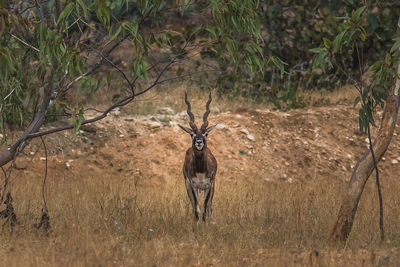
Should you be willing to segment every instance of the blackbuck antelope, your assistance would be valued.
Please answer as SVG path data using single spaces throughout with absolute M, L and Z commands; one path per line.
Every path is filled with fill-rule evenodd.
M 210 112 L 209 106 L 212 100 L 211 93 L 206 104 L 206 111 L 203 116 L 203 123 L 199 130 L 194 122 L 194 116 L 191 110 L 191 105 L 187 97 L 187 93 L 185 93 L 185 102 L 187 105 L 187 113 L 190 119 L 189 124 L 191 129 L 179 125 L 180 128 L 191 135 L 192 139 L 192 145 L 186 152 L 183 168 L 183 173 L 188 196 L 189 196 L 193 209 L 196 221 L 198 221 L 200 214 L 204 222 L 208 211 L 209 220 L 212 215 L 212 202 L 214 191 L 215 178 L 217 170 L 217 161 L 209 149 L 208 149 L 206 140 L 210 131 L 214 129 L 216 125 L 214 125 L 208 128 L 208 122 L 207 118 Z M 201 210 L 198 202 L 201 191 L 204 191 L 204 201 L 203 210 Z

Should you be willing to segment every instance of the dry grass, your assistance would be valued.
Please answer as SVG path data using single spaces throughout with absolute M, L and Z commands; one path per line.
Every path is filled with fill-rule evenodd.
M 204 108 L 204 103 L 208 97 L 207 92 L 194 87 L 189 87 L 184 83 L 175 83 L 172 85 L 165 85 L 146 94 L 136 100 L 135 104 L 127 108 L 131 114 L 145 115 L 156 114 L 162 107 L 170 107 L 177 112 L 183 111 L 187 108 L 183 100 L 183 92 L 188 91 L 191 104 L 196 115 L 201 116 Z M 358 95 L 357 90 L 351 86 L 345 86 L 332 91 L 323 90 L 317 91 L 300 91 L 298 96 L 304 99 L 303 103 L 309 107 L 348 103 L 352 104 Z M 216 92 L 213 92 L 213 104 L 211 108 L 214 113 L 224 112 L 229 111 L 233 112 L 239 109 L 264 109 L 266 108 L 273 109 L 274 107 L 272 103 L 255 102 L 250 99 L 238 96 L 233 99 L 229 96 L 217 96 Z
M 48 195 L 52 229 L 48 236 L 40 233 L 31 226 L 38 221 L 41 204 L 40 194 L 41 184 L 39 179 L 16 179 L 12 185 L 19 223 L 13 232 L 6 226 L 0 236 L 0 255 L 5 266 L 105 266 L 174 266 L 210 265 L 219 266 L 268 264 L 272 266 L 293 265 L 308 265 L 315 263 L 322 265 L 359 265 L 363 262 L 367 265 L 376 265 L 383 262 L 398 263 L 400 239 L 399 184 L 394 180 L 383 182 L 387 243 L 379 244 L 376 191 L 373 180 L 369 181 L 361 202 L 354 229 L 345 250 L 329 250 L 327 240 L 339 206 L 344 184 L 326 180 L 289 183 L 285 182 L 261 182 L 263 177 L 259 174 L 228 184 L 217 181 L 214 202 L 214 217 L 211 223 L 194 223 L 182 179 L 178 177 L 161 188 L 146 186 L 134 187 L 135 179 L 121 179 L 117 177 L 89 177 L 76 179 L 72 177 L 57 177 L 54 173 L 48 184 Z
M 40 216 L 42 171 L 27 176 L 21 171 L 14 170 L 11 191 L 15 200 L 15 207 L 19 223 L 12 232 L 8 226 L 4 226 L 0 235 L 0 256 L 4 266 L 193 266 L 203 265 L 224 266 L 310 266 L 358 266 L 397 265 L 400 261 L 400 200 L 399 196 L 400 186 L 395 176 L 382 179 L 384 202 L 386 243 L 380 244 L 379 240 L 377 195 L 373 177 L 369 181 L 360 203 L 353 230 L 345 249 L 334 249 L 329 247 L 327 241 L 338 211 L 346 183 L 342 180 L 320 177 L 293 182 L 280 181 L 266 182 L 271 173 L 261 173 L 255 168 L 251 177 L 242 174 L 228 182 L 229 177 L 217 176 L 216 192 L 214 199 L 214 217 L 211 223 L 195 223 L 180 172 L 161 187 L 151 183 L 153 178 L 142 175 L 129 177 L 121 174 L 98 176 L 81 174 L 75 177 L 70 171 L 58 172 L 50 166 L 48 185 L 48 206 L 51 218 L 52 229 L 48 236 L 37 230 L 32 225 L 38 222 Z M 175 88 L 145 95 L 126 109 L 135 114 L 152 114 L 160 107 L 171 107 L 178 112 L 186 109 L 182 99 L 182 93 L 186 88 L 182 85 Z M 220 111 L 233 111 L 239 108 L 258 108 L 253 103 L 238 99 L 233 102 L 224 97 L 216 98 L 213 113 L 217 113 L 215 107 L 219 107 Z M 206 93 L 192 89 L 189 93 L 196 118 L 204 112 L 204 101 Z M 332 104 L 343 98 L 350 99 L 354 91 L 344 89 L 338 93 L 311 96 L 328 98 Z

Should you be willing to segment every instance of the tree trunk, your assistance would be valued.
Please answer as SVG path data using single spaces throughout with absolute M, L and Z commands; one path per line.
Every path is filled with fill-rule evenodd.
M 45 88 L 45 93 L 40 107 L 38 111 L 35 115 L 32 121 L 19 139 L 10 147 L 4 151 L 0 153 L 0 167 L 6 164 L 14 159 L 20 151 L 22 151 L 25 146 L 29 144 L 29 135 L 38 131 L 42 125 L 44 121 L 47 110 L 49 106 L 53 84 Z
M 374 168 L 374 163 L 369 149 L 357 163 L 352 174 L 350 181 L 340 208 L 336 223 L 331 234 L 331 241 L 334 243 L 345 243 L 351 231 L 355 215 L 362 192 L 368 179 Z M 394 131 L 398 113 L 400 100 L 399 95 L 400 80 L 396 79 L 388 93 L 387 98 L 379 131 L 373 145 L 376 161 L 379 162 L 390 144 Z M 399 17 L 397 35 L 400 36 L 400 19 Z M 400 75 L 400 63 L 398 63 L 397 71 Z

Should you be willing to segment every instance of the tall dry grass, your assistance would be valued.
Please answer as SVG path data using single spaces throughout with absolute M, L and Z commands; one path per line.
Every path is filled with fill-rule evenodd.
M 146 177 L 121 178 L 117 176 L 109 177 L 60 177 L 53 173 L 48 180 L 48 205 L 51 218 L 52 229 L 48 236 L 33 228 L 33 224 L 39 221 L 41 202 L 41 180 L 35 177 L 27 178 L 17 177 L 11 185 L 19 223 L 12 232 L 8 226 L 4 226 L 0 235 L 0 257 L 4 266 L 177 266 L 209 265 L 220 266 L 269 264 L 267 266 L 308 265 L 315 263 L 320 266 L 357 265 L 366 262 L 366 266 L 379 264 L 383 260 L 391 264 L 399 260 L 400 233 L 399 184 L 395 179 L 382 181 L 385 212 L 385 228 L 387 240 L 383 245 L 379 243 L 377 199 L 373 178 L 369 181 L 361 201 L 354 228 L 345 250 L 330 250 L 327 241 L 336 216 L 345 184 L 337 181 L 329 181 L 321 178 L 304 182 L 262 182 L 267 174 L 256 174 L 252 177 L 239 177 L 235 182 L 227 183 L 217 180 L 214 201 L 214 217 L 210 223 L 194 223 L 189 201 L 186 195 L 182 177 L 177 177 L 162 187 L 135 184 L 136 178 L 146 179 Z

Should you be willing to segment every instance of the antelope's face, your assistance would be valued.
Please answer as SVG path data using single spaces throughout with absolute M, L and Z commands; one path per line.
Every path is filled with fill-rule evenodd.
M 206 145 L 206 135 L 200 132 L 196 132 L 198 133 L 193 133 L 192 137 L 193 143 L 193 147 L 198 150 L 201 151 Z

